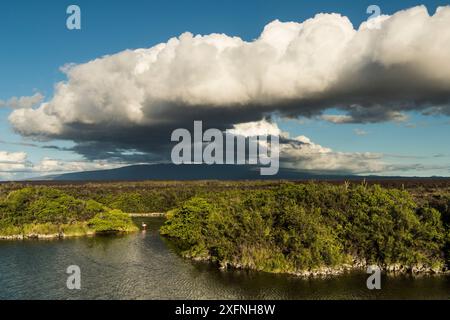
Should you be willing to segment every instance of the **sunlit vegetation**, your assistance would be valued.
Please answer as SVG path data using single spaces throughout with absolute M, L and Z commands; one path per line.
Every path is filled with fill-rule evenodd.
M 108 210 L 97 214 L 91 219 L 88 222 L 89 227 L 93 228 L 96 233 L 101 232 L 126 232 L 135 231 L 136 227 L 133 223 L 128 215 L 117 209 L 112 210 Z
M 384 267 L 400 265 L 410 270 L 414 267 L 437 272 L 445 268 L 449 237 L 448 225 L 441 213 L 427 204 L 419 206 L 408 191 L 366 185 L 296 184 L 285 183 L 269 190 L 244 191 L 224 191 L 190 199 L 168 213 L 166 225 L 160 231 L 174 242 L 184 256 L 215 261 L 224 266 L 228 265 L 272 272 L 286 272 L 295 273 L 307 270 L 354 264 L 359 261 Z
M 93 200 L 81 200 L 66 194 L 60 190 L 46 187 L 28 187 L 17 190 L 11 191 L 7 196 L 0 200 L 0 236 L 24 235 L 22 236 L 45 235 L 76 236 L 106 232 L 124 232 L 136 230 L 136 228 L 128 215 L 118 210 L 113 210 Z
M 426 270 L 444 270 L 450 259 L 450 181 L 432 180 L 384 181 L 382 187 L 373 182 L 369 184 L 361 181 L 347 183 L 343 181 L 325 182 L 231 181 L 172 181 L 75 183 L 0 183 L 0 236 L 31 234 L 47 234 L 82 235 L 109 232 L 131 231 L 136 228 L 126 213 L 144 213 L 167 212 L 167 222 L 161 231 L 180 251 L 183 256 L 214 261 L 220 265 L 276 272 L 293 272 L 358 264 L 377 264 L 383 267 L 399 265 L 406 269 L 419 266 Z

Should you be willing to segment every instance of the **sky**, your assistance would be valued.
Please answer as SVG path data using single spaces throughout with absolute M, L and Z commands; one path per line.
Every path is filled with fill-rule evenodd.
M 437 7 L 450 5 L 449 1 L 260 1 L 256 0 L 190 1 L 108 1 L 104 0 L 48 1 L 17 0 L 0 2 L 0 180 L 20 179 L 64 172 L 112 168 L 132 164 L 167 160 L 170 149 L 170 133 L 175 127 L 191 128 L 193 120 L 203 120 L 206 125 L 224 130 L 246 122 L 277 130 L 286 138 L 282 156 L 287 166 L 305 170 L 332 173 L 419 176 L 450 176 L 450 61 L 450 7 L 435 14 Z M 66 9 L 73 3 L 81 8 L 81 30 L 68 30 Z M 381 8 L 379 28 L 359 27 L 373 14 L 366 11 L 371 4 Z

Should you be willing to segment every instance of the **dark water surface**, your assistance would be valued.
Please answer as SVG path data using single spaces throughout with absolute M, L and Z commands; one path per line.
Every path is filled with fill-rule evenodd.
M 163 223 L 162 219 L 153 218 L 135 220 L 139 223 L 144 220 L 149 224 L 148 232 L 116 237 L 112 236 L 46 241 L 26 241 L 8 242 L 0 241 L 0 299 L 376 299 L 450 299 L 450 276 L 398 277 L 382 277 L 382 290 L 371 291 L 366 288 L 367 275 L 361 272 L 357 272 L 326 279 L 302 279 L 287 275 L 276 275 L 256 272 L 240 271 L 221 271 L 211 264 L 205 263 L 196 263 L 180 258 L 158 234 L 158 228 Z M 71 265 L 78 265 L 81 270 L 81 290 L 68 290 L 66 286 L 67 275 L 66 268 Z

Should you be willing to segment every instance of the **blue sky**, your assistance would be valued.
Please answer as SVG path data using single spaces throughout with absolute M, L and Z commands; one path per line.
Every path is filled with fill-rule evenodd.
M 37 92 L 43 93 L 47 100 L 52 97 L 55 83 L 65 79 L 65 75 L 60 72 L 60 67 L 68 63 L 78 64 L 128 49 L 147 48 L 189 31 L 195 34 L 223 33 L 250 41 L 258 37 L 266 24 L 276 19 L 283 21 L 302 21 L 322 12 L 335 12 L 347 16 L 356 27 L 369 16 L 365 11 L 370 4 L 377 4 L 384 14 L 391 14 L 397 11 L 422 4 L 426 5 L 430 13 L 434 12 L 437 6 L 449 5 L 448 1 L 268 1 L 251 0 L 241 1 L 232 0 L 210 1 L 201 0 L 191 1 L 108 1 L 104 0 L 48 1 L 17 0 L 0 2 L 0 41 L 2 48 L 0 52 L 0 100 L 6 101 L 12 97 L 30 96 Z M 411 112 L 406 122 L 386 122 L 371 124 L 334 124 L 322 120 L 302 118 L 298 120 L 277 119 L 278 126 L 292 136 L 304 135 L 322 146 L 343 152 L 364 152 L 383 153 L 390 163 L 416 163 L 441 167 L 437 169 L 415 169 L 407 172 L 393 171 L 379 174 L 436 175 L 450 175 L 449 168 L 445 168 L 450 158 L 450 148 L 447 140 L 450 135 L 450 118 L 443 116 L 424 116 L 417 112 Z M 81 155 L 72 152 L 19 145 L 10 142 L 32 142 L 13 132 L 8 119 L 11 109 L 5 107 L 0 110 L 0 150 L 8 152 L 27 152 L 28 161 L 36 163 L 45 157 L 69 161 L 84 159 Z M 78 4 L 82 11 L 82 31 L 69 31 L 66 27 L 66 7 L 71 4 Z M 54 145 L 62 147 L 69 147 L 75 144 L 69 140 L 59 140 L 44 141 L 32 141 L 38 145 Z M 341 113 L 337 109 L 331 112 Z

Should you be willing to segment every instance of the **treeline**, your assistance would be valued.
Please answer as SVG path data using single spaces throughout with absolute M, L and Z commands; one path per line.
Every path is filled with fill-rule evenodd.
M 438 272 L 445 270 L 450 255 L 449 248 L 450 239 L 448 206 L 440 212 L 425 201 L 418 203 L 407 190 L 387 189 L 377 186 L 343 184 L 339 185 L 309 183 L 305 184 L 284 183 L 272 188 L 261 190 L 232 190 L 209 193 L 191 198 L 168 213 L 168 220 L 161 230 L 162 234 L 170 238 L 180 250 L 183 256 L 214 261 L 223 266 L 232 266 L 272 272 L 302 273 L 306 270 L 373 264 L 389 269 Z
M 6 237 L 10 236 L 53 235 L 58 234 L 69 236 L 92 234 L 102 232 L 123 232 L 132 231 L 136 229 L 129 216 L 121 211 L 111 209 L 93 200 L 81 200 L 56 189 L 45 187 L 27 187 L 17 190 L 11 191 L 0 199 L 0 236 Z
M 86 200 L 93 200 L 110 208 L 118 209 L 128 213 L 136 213 L 165 212 L 176 207 L 180 204 L 196 195 L 202 195 L 208 192 L 232 189 L 251 188 L 251 185 L 241 184 L 237 182 L 224 183 L 206 182 L 125 182 L 103 183 L 69 184 L 49 184 L 52 189 L 59 190 L 78 199 Z M 49 187 L 38 184 L 16 183 L 0 184 L 0 198 L 5 197 L 12 191 L 27 187 L 38 188 L 44 188 Z M 252 188 L 259 188 L 259 185 L 264 188 L 264 183 L 255 183 Z
M 234 191 L 239 192 L 253 192 L 257 190 L 274 190 L 284 183 L 283 181 L 222 181 L 207 180 L 203 181 L 153 181 L 131 182 L 94 182 L 76 183 L 51 181 L 45 182 L 0 183 L 0 199 L 4 198 L 12 191 L 28 187 L 35 188 L 50 188 L 59 190 L 66 194 L 82 200 L 93 200 L 109 208 L 118 209 L 130 213 L 164 212 L 176 208 L 184 202 L 195 196 L 209 198 L 210 194 Z M 450 200 L 450 180 L 438 179 L 439 180 L 427 179 L 422 180 L 416 179 L 403 180 L 396 180 L 376 181 L 389 189 L 407 190 L 419 205 L 430 206 L 448 215 Z M 329 182 L 313 182 L 319 185 L 333 185 L 337 186 L 344 185 L 344 181 L 331 181 Z M 358 186 L 364 182 L 358 181 L 347 182 L 348 186 Z M 310 183 L 305 181 L 291 182 L 297 185 Z M 366 185 L 374 184 L 370 180 Z

